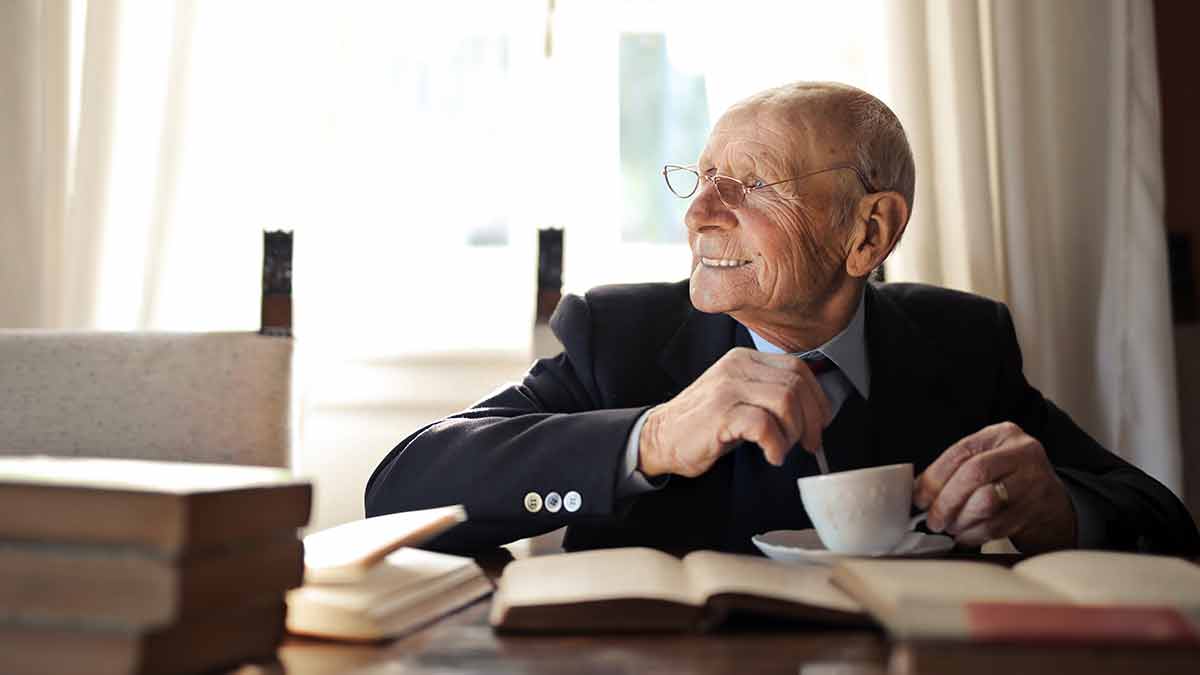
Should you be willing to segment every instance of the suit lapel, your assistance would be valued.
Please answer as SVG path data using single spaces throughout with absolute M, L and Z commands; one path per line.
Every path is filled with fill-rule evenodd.
M 735 346 L 739 324 L 729 316 L 722 314 L 707 314 L 690 307 L 680 327 L 666 344 L 659 357 L 658 364 L 669 376 L 675 387 L 672 396 L 685 388 L 694 381 L 718 359 Z M 743 327 L 740 332 L 746 333 Z

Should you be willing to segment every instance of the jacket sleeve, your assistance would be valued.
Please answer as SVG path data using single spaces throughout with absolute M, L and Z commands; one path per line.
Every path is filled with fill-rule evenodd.
M 1022 359 L 1011 317 L 1006 307 L 999 305 L 1000 313 L 1002 362 L 1000 384 L 1002 407 L 1001 418 L 1011 420 L 1042 443 L 1052 464 L 1067 488 L 1076 509 L 1080 530 L 1079 545 L 1085 547 L 1190 555 L 1200 554 L 1200 535 L 1187 509 L 1170 490 L 1144 472 L 1107 450 L 1071 420 L 1069 416 L 1026 381 L 1022 369 Z
M 587 300 L 569 294 L 562 300 L 550 324 L 565 348 L 560 356 L 536 361 L 521 383 L 501 388 L 469 409 L 433 423 L 408 436 L 385 457 L 366 484 L 365 507 L 367 516 L 462 503 L 470 519 L 426 544 L 429 549 L 463 553 L 482 550 L 572 524 L 619 518 L 614 491 L 630 431 L 646 407 L 605 409 L 592 372 L 591 318 Z M 552 491 L 564 499 L 568 493 L 578 493 L 579 501 L 567 500 L 554 512 L 544 507 L 545 496 Z M 539 509 L 527 509 L 526 496 L 535 492 L 544 504 Z

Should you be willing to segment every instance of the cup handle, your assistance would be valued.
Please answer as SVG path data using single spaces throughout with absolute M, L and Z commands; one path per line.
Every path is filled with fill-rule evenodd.
M 922 512 L 913 517 L 909 520 L 908 527 L 908 531 L 913 531 L 918 524 L 926 520 L 928 513 L 926 512 Z

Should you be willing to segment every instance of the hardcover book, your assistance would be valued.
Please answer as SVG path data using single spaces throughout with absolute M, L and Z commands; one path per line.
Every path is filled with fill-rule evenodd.
M 282 603 L 277 597 L 271 604 L 230 610 L 194 618 L 146 633 L 96 627 L 90 628 L 37 624 L 0 624 L 0 672 L 28 675 L 60 675 L 64 673 L 87 673 L 91 675 L 182 675 L 205 672 L 247 661 L 273 661 L 284 634 Z
M 895 637 L 905 639 L 1033 644 L 1180 645 L 1200 646 L 1200 567 L 1180 558 L 1100 551 L 1076 550 L 1037 555 L 1009 568 L 983 562 L 845 559 L 834 568 L 833 582 L 863 604 Z
M 48 541 L 64 543 L 141 546 L 148 554 L 174 558 L 189 550 L 203 550 L 236 541 L 260 538 L 305 525 L 310 515 L 312 488 L 310 482 L 294 478 L 289 471 L 275 468 L 178 462 L 35 456 L 0 457 L 0 539 L 12 541 Z
M 511 562 L 503 571 L 492 606 L 491 624 L 499 630 L 544 632 L 705 630 L 721 624 L 730 613 L 744 612 L 839 625 L 870 625 L 859 604 L 830 584 L 830 568 L 823 566 L 794 566 L 756 557 L 704 551 L 693 552 L 681 559 L 653 549 L 635 547 L 588 551 L 530 558 Z
M 83 625 L 100 625 L 134 631 L 160 627 L 200 614 L 219 614 L 250 603 L 279 603 L 286 590 L 301 585 L 303 570 L 303 548 L 294 531 L 287 531 L 261 541 L 243 541 L 229 547 L 176 558 L 146 555 L 143 549 L 124 546 L 87 546 L 51 543 L 0 542 L 0 578 L 8 581 L 0 583 L 0 622 L 10 621 Z

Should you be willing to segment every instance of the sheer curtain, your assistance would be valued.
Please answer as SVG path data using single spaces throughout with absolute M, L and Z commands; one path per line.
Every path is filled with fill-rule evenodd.
M 890 278 L 928 281 L 982 293 L 1009 303 L 1024 350 L 1026 376 L 1109 448 L 1120 453 L 1179 493 L 1181 465 L 1163 217 L 1163 176 L 1152 6 L 1150 0 L 1015 2 L 926 0 L 887 4 L 895 38 L 891 45 L 894 97 L 917 156 L 918 189 L 912 223 L 887 268 Z
M 0 270 L 0 327 L 31 328 L 79 328 L 94 325 L 96 313 L 95 287 L 100 271 L 102 234 L 107 214 L 116 103 L 109 90 L 115 81 L 119 8 L 116 3 L 100 5 L 85 16 L 79 3 L 18 0 L 0 4 L 0 111 L 0 250 L 5 254 Z M 81 45 L 87 42 L 86 59 Z

